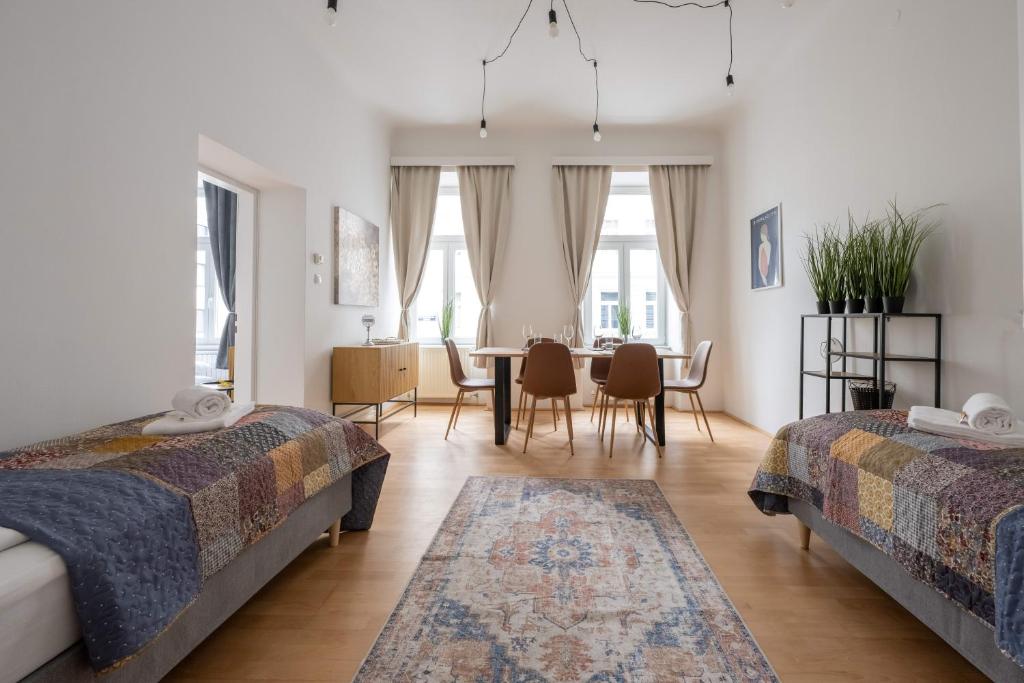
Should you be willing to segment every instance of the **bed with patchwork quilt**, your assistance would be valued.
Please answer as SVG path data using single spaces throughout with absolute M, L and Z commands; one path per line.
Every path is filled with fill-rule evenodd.
M 144 436 L 141 429 L 163 414 L 139 418 L 0 454 L 0 526 L 12 529 L 58 554 L 65 563 L 89 667 L 96 672 L 116 672 L 153 646 L 196 603 L 224 602 L 224 596 L 204 595 L 208 586 L 225 576 L 233 585 L 220 585 L 228 593 L 258 574 L 267 580 L 338 518 L 341 529 L 369 529 L 390 455 L 379 443 L 351 422 L 309 409 L 262 405 L 227 429 L 175 436 Z M 128 676 L 125 680 L 148 680 L 167 668 L 167 656 L 158 664 Z M 38 679 L 65 679 L 68 670 Z M 232 563 L 244 561 L 245 569 L 232 571 Z
M 980 626 L 989 632 L 988 641 L 1018 666 L 1006 667 L 1004 661 L 988 662 L 976 652 L 963 652 L 963 643 L 951 643 L 991 677 L 1019 679 L 1024 663 L 1024 450 L 929 434 L 909 428 L 905 411 L 884 410 L 836 413 L 798 421 L 779 430 L 756 473 L 749 494 L 757 508 L 767 514 L 796 512 L 805 525 L 812 516 L 816 529 L 857 555 L 864 546 L 885 556 L 890 566 L 898 566 L 902 577 L 931 588 L 923 594 L 941 598 L 946 622 L 952 613 L 957 624 L 947 624 L 952 636 Z M 935 611 L 935 605 L 904 605 L 913 613 Z M 913 586 L 882 587 L 891 593 L 911 594 Z M 837 534 L 837 527 L 862 542 L 856 544 Z M 866 558 L 877 565 L 877 558 Z

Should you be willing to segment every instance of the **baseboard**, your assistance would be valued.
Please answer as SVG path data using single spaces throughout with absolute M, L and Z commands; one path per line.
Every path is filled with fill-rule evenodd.
M 721 413 L 743 425 L 769 437 L 774 437 L 775 434 L 759 427 L 741 418 L 728 411 L 724 410 Z

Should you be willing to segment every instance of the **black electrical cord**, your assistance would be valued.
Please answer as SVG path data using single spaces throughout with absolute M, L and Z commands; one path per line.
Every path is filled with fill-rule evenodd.
M 729 10 L 729 65 L 727 73 L 727 83 L 732 84 L 734 80 L 732 74 L 734 59 L 733 14 L 733 8 L 730 0 L 723 0 L 713 3 L 703 3 L 690 1 L 678 3 L 670 2 L 666 0 L 633 0 L 634 3 L 643 4 L 655 4 L 673 9 L 677 9 L 687 7 L 693 7 L 701 9 L 711 9 L 723 6 Z
M 493 58 L 482 60 L 483 82 L 481 105 L 481 120 L 485 121 L 486 80 L 486 75 L 487 65 L 503 58 L 511 46 L 514 39 L 523 23 L 531 8 L 534 0 L 529 0 L 523 13 L 515 27 L 511 33 L 503 50 Z
M 593 64 L 594 70 L 595 96 L 595 111 L 594 124 L 597 125 L 599 117 L 600 103 L 598 64 L 597 59 L 587 55 L 583 48 L 581 36 L 576 26 L 566 0 L 561 0 L 571 27 L 577 39 L 578 50 L 581 56 L 585 61 Z

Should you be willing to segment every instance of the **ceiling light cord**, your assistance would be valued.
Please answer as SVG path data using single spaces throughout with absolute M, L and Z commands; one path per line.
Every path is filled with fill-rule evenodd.
M 602 138 L 599 128 L 600 100 L 598 60 L 586 54 L 582 44 L 582 39 L 567 3 L 567 0 L 561 0 L 571 27 L 577 39 L 578 50 L 582 58 L 593 65 L 594 71 L 595 101 L 595 110 L 593 128 L 593 138 L 595 142 L 600 142 Z
M 482 86 L 480 138 L 487 138 L 486 118 L 485 114 L 487 77 L 487 66 L 501 59 L 506 55 L 532 6 L 534 0 L 528 0 L 526 7 L 515 27 L 509 36 L 508 40 L 501 52 L 491 58 L 484 58 L 482 61 Z
M 712 9 L 724 6 L 729 12 L 728 28 L 729 32 L 729 65 L 726 78 L 726 85 L 730 96 L 735 88 L 735 78 L 732 72 L 734 61 L 733 11 L 731 0 L 722 0 L 712 3 L 705 3 L 689 1 L 676 3 L 665 0 L 633 0 L 634 3 L 643 4 L 654 4 L 673 9 L 677 9 L 690 7 L 701 9 Z

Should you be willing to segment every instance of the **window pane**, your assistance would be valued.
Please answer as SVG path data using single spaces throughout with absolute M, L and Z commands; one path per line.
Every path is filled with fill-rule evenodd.
M 431 248 L 424 269 L 424 273 L 420 289 L 417 295 L 416 305 L 417 317 L 417 337 L 421 339 L 437 339 L 440 335 L 438 324 L 444 296 L 444 253 L 442 249 Z
M 595 336 L 613 336 L 617 331 L 617 323 L 616 318 L 618 310 L 619 294 L 619 252 L 615 249 L 599 249 L 596 254 L 593 265 L 591 276 L 592 305 L 591 318 L 593 322 Z
M 464 236 L 463 228 L 460 198 L 458 192 L 458 180 L 456 172 L 442 172 L 434 219 L 433 234 L 440 236 Z
M 655 235 L 653 208 L 650 197 L 649 178 L 647 171 L 641 172 L 612 172 L 612 182 L 602 232 L 602 236 L 621 235 Z
M 614 187 L 608 199 L 604 223 L 602 227 L 602 236 L 633 235 L 655 235 L 653 208 L 648 189 L 642 194 L 618 194 Z
M 474 284 L 467 251 L 465 248 L 454 249 L 454 286 L 453 297 L 455 304 L 455 320 L 453 336 L 460 339 L 475 339 L 481 306 Z
M 658 298 L 658 282 L 660 274 L 657 251 L 653 249 L 631 249 L 629 253 L 630 293 L 630 307 L 632 322 L 635 331 L 640 333 L 643 339 L 657 339 L 661 336 L 657 326 L 657 311 L 660 305 Z

